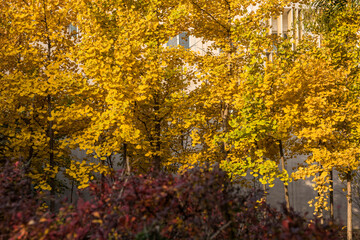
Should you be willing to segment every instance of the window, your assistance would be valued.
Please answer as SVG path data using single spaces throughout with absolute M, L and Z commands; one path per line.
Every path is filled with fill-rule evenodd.
M 166 45 L 167 46 L 175 46 L 180 45 L 187 49 L 189 48 L 189 37 L 187 33 L 185 32 L 183 32 L 173 38 L 169 39 L 169 40 Z

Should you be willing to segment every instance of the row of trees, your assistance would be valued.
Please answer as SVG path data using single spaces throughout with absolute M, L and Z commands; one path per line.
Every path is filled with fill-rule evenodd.
M 1 154 L 3 158 L 20 159 L 24 162 L 26 171 L 34 181 L 35 187 L 55 193 L 62 187 L 56 176 L 62 174 L 82 188 L 87 187 L 90 179 L 97 173 L 103 174 L 113 167 L 118 156 L 128 172 L 145 172 L 152 168 L 156 170 L 179 171 L 205 163 L 217 163 L 232 176 L 232 180 L 247 184 L 249 174 L 264 185 L 273 186 L 275 178 L 284 182 L 285 198 L 287 194 L 287 184 L 291 179 L 285 168 L 286 160 L 295 155 L 306 154 L 308 159 L 293 175 L 294 180 L 312 176 L 318 196 L 314 201 L 316 213 L 328 209 L 328 199 L 332 192 L 332 173 L 335 168 L 340 174 L 341 179 L 348 182 L 348 208 L 351 214 L 351 179 L 358 166 L 359 146 L 359 36 L 360 10 L 356 1 L 339 1 L 338 7 L 331 1 L 317 1 L 319 11 L 308 11 L 311 20 L 306 26 L 311 34 L 303 36 L 301 40 L 290 34 L 286 38 L 269 35 L 269 22 L 265 20 L 279 15 L 284 8 L 300 2 L 305 9 L 311 9 L 312 1 L 268 0 L 264 1 L 246 0 L 225 0 L 221 1 L 193 0 L 174 1 L 170 0 L 135 1 L 129 0 L 66 1 L 50 0 L 12 0 L 0 2 L 0 89 L 0 118 Z M 202 53 L 179 47 L 163 47 L 169 39 L 184 32 L 210 43 L 210 47 Z M 77 160 L 71 154 L 71 149 L 87 150 L 88 158 Z M 287 196 L 287 208 L 291 204 Z

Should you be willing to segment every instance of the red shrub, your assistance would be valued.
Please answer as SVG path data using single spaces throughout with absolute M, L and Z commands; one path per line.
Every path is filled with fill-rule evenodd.
M 37 207 L 37 202 L 34 198 L 34 195 L 31 189 L 31 183 L 30 179 L 24 176 L 24 172 L 21 167 L 19 162 L 14 164 L 6 163 L 2 169 L 0 173 L 0 239 L 5 239 L 9 238 L 9 234 L 17 227 L 28 223 L 33 216 Z
M 151 174 L 125 177 L 119 172 L 110 178 L 106 178 L 101 184 L 92 184 L 93 199 L 89 202 L 79 201 L 77 207 L 69 206 L 62 208 L 56 216 L 44 215 L 39 215 L 36 220 L 18 230 L 16 234 L 22 233 L 23 238 L 36 239 L 42 237 L 46 239 L 184 239 L 337 239 L 337 230 L 336 226 L 321 225 L 316 221 L 310 224 L 305 218 L 291 211 L 281 213 L 271 208 L 264 203 L 259 203 L 260 193 L 254 192 L 247 194 L 241 193 L 239 187 L 230 182 L 225 172 L 216 167 L 212 170 L 205 168 L 198 168 L 190 170 L 183 175 L 159 174 L 155 176 Z

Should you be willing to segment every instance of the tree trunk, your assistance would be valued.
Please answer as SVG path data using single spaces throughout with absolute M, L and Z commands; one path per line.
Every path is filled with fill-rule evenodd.
M 51 120 L 49 121 L 48 122 L 48 127 L 49 149 L 49 164 L 51 169 L 54 170 L 55 165 L 54 154 L 54 146 L 55 138 L 54 140 L 53 121 Z M 44 14 L 44 19 L 46 33 L 47 47 L 47 63 L 45 64 L 45 68 L 46 70 L 48 64 L 51 60 L 52 48 L 51 40 L 49 36 L 49 31 L 47 19 L 46 11 L 47 5 L 46 7 L 45 1 L 43 6 Z M 53 212 L 55 211 L 55 179 L 51 178 L 49 182 L 50 188 L 51 186 L 50 195 L 50 211 Z M 52 97 L 49 93 L 47 96 L 47 114 L 50 119 L 52 116 L 52 112 L 53 108 L 52 103 Z
M 320 224 L 323 224 L 324 222 L 324 210 L 323 206 L 319 208 L 319 212 L 317 214 L 317 218 L 321 219 L 320 220 Z M 318 175 L 321 176 L 323 172 L 322 170 L 320 171 L 319 171 Z M 323 169 L 322 165 L 320 163 L 318 164 L 321 169 Z M 318 193 L 318 197 L 320 197 L 320 193 L 318 191 L 317 195 Z
M 265 197 L 263 197 L 265 204 L 267 201 L 267 195 L 266 188 L 266 184 L 262 184 L 263 188 L 263 196 Z
M 333 170 L 331 170 L 330 173 L 330 191 L 329 195 L 330 199 L 330 220 L 332 224 L 334 221 L 334 195 L 333 188 L 334 190 L 333 177 Z
M 228 61 L 227 65 L 228 71 L 227 75 L 228 77 L 227 81 L 230 83 L 233 76 L 233 68 L 231 63 L 233 50 L 233 46 L 231 29 L 231 25 L 232 19 L 231 14 L 232 12 L 231 5 L 226 1 L 227 6 L 228 10 L 228 23 L 227 36 L 228 46 L 227 57 Z M 222 124 L 223 133 L 225 134 L 229 132 L 229 120 L 230 108 L 230 104 L 225 101 L 223 101 L 221 112 Z M 227 160 L 228 156 L 228 148 L 227 144 L 224 140 L 221 145 L 221 151 L 223 155 L 223 160 Z
M 127 153 L 127 145 L 125 142 L 123 145 L 123 163 L 126 168 L 126 171 L 127 175 L 130 175 L 131 171 L 129 160 L 129 157 Z
M 319 211 L 317 214 L 317 218 L 320 219 L 320 224 L 324 224 L 324 209 L 325 208 L 321 207 L 320 206 Z M 318 192 L 318 197 L 320 197 L 320 195 Z
M 349 173 L 347 177 L 347 240 L 352 240 L 352 200 L 351 183 L 351 174 Z
M 157 173 L 158 172 L 161 170 L 161 154 L 160 156 L 161 150 L 161 122 L 159 114 L 160 109 L 159 102 L 159 98 L 158 94 L 155 94 L 154 97 L 154 112 L 155 116 L 154 137 L 154 147 L 155 153 L 153 156 L 154 165 L 154 169 Z
M 285 166 L 285 160 L 283 150 L 282 141 L 280 140 L 278 140 L 279 144 L 280 157 L 281 169 L 282 171 L 286 171 Z M 284 188 L 284 193 L 285 197 L 286 207 L 289 212 L 290 208 L 290 203 L 289 196 L 288 187 L 285 183 L 283 184 Z
M 54 170 L 55 165 L 54 156 L 54 140 L 53 121 L 51 120 L 49 121 L 48 122 L 48 127 L 49 147 L 49 163 L 51 170 Z M 50 198 L 50 211 L 53 212 L 55 211 L 55 179 L 51 178 L 50 177 L 49 184 L 51 188 L 50 193 L 51 200 Z M 50 95 L 47 96 L 48 110 L 48 117 L 51 118 L 52 116 L 52 99 Z
M 70 201 L 71 205 L 73 202 L 73 196 L 74 184 L 74 180 L 73 178 L 71 185 Z
M 229 113 L 229 105 L 228 103 L 224 103 L 222 109 L 221 115 L 222 119 L 222 126 L 224 134 L 226 134 L 227 133 L 229 128 L 228 129 Z M 227 144 L 224 140 L 221 145 L 221 151 L 223 155 L 223 160 L 226 160 L 227 158 L 228 152 L 227 148 Z

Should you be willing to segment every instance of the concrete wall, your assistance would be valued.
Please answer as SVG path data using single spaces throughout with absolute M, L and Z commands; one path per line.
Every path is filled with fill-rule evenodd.
M 307 212 L 309 217 L 312 217 L 313 212 L 314 208 L 309 206 L 308 202 L 316 197 L 317 193 L 313 190 L 311 178 L 304 180 L 300 180 L 289 183 L 289 192 L 290 204 L 292 208 L 296 211 L 304 213 Z M 334 171 L 334 215 L 336 220 L 343 224 L 346 224 L 347 212 L 347 204 L 346 193 L 342 189 L 347 186 L 339 180 L 338 172 Z M 276 179 L 274 187 L 268 190 L 268 195 L 267 199 L 269 204 L 277 208 L 280 208 L 280 204 L 284 201 L 284 191 L 282 182 Z M 301 156 L 294 159 L 288 159 L 286 169 L 290 175 L 293 171 L 292 169 L 297 167 L 299 163 L 304 162 L 306 156 Z M 353 203 L 353 225 L 356 229 L 360 227 L 360 223 L 359 206 L 354 203 L 359 201 L 356 198 Z M 324 216 L 329 218 L 329 213 L 324 210 Z

